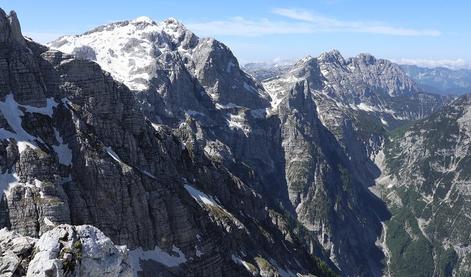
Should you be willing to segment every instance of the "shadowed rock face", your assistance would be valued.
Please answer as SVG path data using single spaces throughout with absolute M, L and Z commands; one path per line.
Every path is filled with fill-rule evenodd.
M 363 181 L 368 180 L 373 183 L 374 174 L 365 174 L 369 180 L 355 172 L 355 161 L 349 158 L 333 135 L 321 122 L 317 113 L 316 104 L 308 82 L 304 81 L 296 84 L 278 106 L 281 123 L 281 130 L 286 161 L 286 176 L 290 201 L 296 209 L 297 218 L 308 229 L 310 236 L 319 240 L 324 249 L 328 249 L 329 256 L 342 270 L 345 276 L 377 276 L 381 274 L 383 253 L 375 244 L 378 237 L 381 233 L 381 221 L 388 219 L 389 215 L 385 206 L 380 199 L 370 193 Z M 349 255 L 343 255 L 342 251 L 347 251 Z
M 145 277 L 157 267 L 149 266 L 154 262 L 165 268 L 165 272 L 178 276 L 248 276 L 252 274 L 243 266 L 250 263 L 253 270 L 260 271 L 258 261 L 269 267 L 271 272 L 314 273 L 322 272 L 292 231 L 294 227 L 280 209 L 269 203 L 219 163 L 206 157 L 194 143 L 195 132 L 185 128 L 175 131 L 179 137 L 186 139 L 187 147 L 166 125 L 153 126 L 143 115 L 134 94 L 124 85 L 115 81 L 95 63 L 52 50 L 18 36 L 19 26 L 13 14 L 7 17 L 3 11 L 0 15 L 2 41 L 0 45 L 0 187 L 2 194 L 0 205 L 0 226 L 25 236 L 42 237 L 59 224 L 83 225 L 88 224 L 97 227 L 117 245 L 126 245 L 141 260 L 146 262 L 139 267 Z M 189 126 L 198 127 L 188 121 Z M 178 263 L 167 263 L 176 259 Z

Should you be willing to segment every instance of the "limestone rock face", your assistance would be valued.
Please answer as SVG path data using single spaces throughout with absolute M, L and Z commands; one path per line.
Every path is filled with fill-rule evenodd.
M 0 230 L 0 276 L 21 276 L 25 274 L 28 266 L 36 239 L 28 237 L 22 236 L 15 232 L 9 231 L 5 228 Z
M 309 83 L 305 81 L 296 84 L 278 106 L 286 165 L 285 171 L 290 201 L 296 209 L 297 218 L 307 228 L 311 240 L 317 239 L 327 252 L 331 259 L 342 271 L 345 276 L 360 276 L 364 274 L 374 276 L 380 275 L 382 268 L 381 261 L 382 255 L 381 250 L 374 244 L 381 232 L 381 220 L 387 219 L 388 213 L 385 207 L 380 200 L 369 192 L 360 175 L 356 174 L 354 161 L 348 158 L 342 147 L 337 141 L 332 133 L 322 124 L 317 113 L 316 104 Z M 366 261 L 368 265 L 368 269 L 357 267 Z M 347 251 L 349 255 L 343 255 L 342 251 Z
M 0 43 L 18 43 L 24 46 L 26 43 L 23 37 L 21 30 L 20 24 L 17 17 L 16 12 L 12 11 L 7 16 L 2 9 L 0 17 L 3 19 L 0 23 L 2 33 L 1 31 Z
M 96 276 L 108 262 L 122 269 L 123 277 L 128 272 L 121 258 L 124 252 L 110 244 L 125 245 L 130 251 L 132 275 L 148 276 L 158 272 L 172 276 L 251 276 L 245 265 L 251 264 L 250 270 L 269 264 L 276 275 L 287 271 L 291 275 L 324 272 L 294 233 L 294 225 L 279 206 L 269 202 L 221 163 L 208 157 L 198 143 L 198 133 L 184 127 L 175 131 L 163 124 L 158 125 L 146 118 L 140 95 L 132 92 L 123 84 L 116 81 L 96 63 L 89 61 L 95 51 L 85 48 L 75 51 L 81 55 L 80 59 L 26 40 L 24 45 L 8 38 L 0 47 L 0 189 L 2 196 L 0 203 L 0 226 L 24 236 L 39 238 L 40 252 L 24 265 L 19 277 L 31 273 L 41 275 L 62 263 L 63 269 L 77 276 Z M 78 253 L 57 253 L 57 248 L 74 246 L 77 237 L 82 237 L 82 247 L 88 245 L 98 251 L 96 265 L 91 258 L 86 267 L 72 266 L 71 262 L 64 267 L 63 260 L 72 262 Z M 8 21 L 3 12 L 1 29 L 11 33 L 16 27 Z M 20 258 L 11 256 L 0 268 L 13 268 Z M 195 42 L 190 34 L 180 38 L 182 43 L 191 45 Z M 183 70 L 180 78 L 194 80 L 194 76 Z M 188 118 L 188 127 L 198 129 L 198 124 Z M 101 230 L 80 228 L 76 225 L 91 225 Z M 151 24 L 141 18 L 136 26 Z M 153 106 L 152 110 L 156 115 L 158 106 Z M 266 261 L 259 265 L 256 260 Z M 100 60 L 98 51 L 95 59 Z

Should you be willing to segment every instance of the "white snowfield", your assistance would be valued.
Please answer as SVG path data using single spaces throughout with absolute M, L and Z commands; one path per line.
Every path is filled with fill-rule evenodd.
M 80 58 L 79 53 L 92 53 L 93 57 L 87 56 L 83 58 L 94 60 L 101 66 L 103 70 L 110 72 L 115 79 L 125 84 L 132 90 L 146 90 L 149 86 L 149 82 L 155 75 L 158 71 L 155 57 L 165 53 L 172 52 L 176 50 L 183 55 L 188 51 L 180 47 L 178 47 L 188 32 L 183 25 L 173 18 L 157 23 L 147 17 L 143 16 L 130 21 L 119 22 L 99 27 L 82 35 L 62 37 L 56 41 L 48 44 L 49 47 L 66 53 L 73 54 Z M 176 44 L 178 49 L 173 49 Z

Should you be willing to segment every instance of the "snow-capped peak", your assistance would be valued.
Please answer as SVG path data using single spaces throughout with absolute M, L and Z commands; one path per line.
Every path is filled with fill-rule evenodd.
M 343 57 L 339 51 L 334 49 L 330 51 L 322 53 L 318 58 L 319 61 L 330 63 L 339 63 L 344 64 L 345 62 L 344 58 Z
M 185 28 L 185 26 L 172 17 L 162 22 L 156 22 L 146 16 L 142 16 L 133 20 L 113 23 L 101 26 L 78 36 L 65 36 L 47 44 L 51 48 L 87 59 L 94 60 L 105 70 L 109 72 L 115 79 L 124 83 L 132 90 L 145 90 L 149 88 L 149 81 L 156 75 L 156 59 L 164 53 L 183 50 L 187 51 L 197 43 L 197 37 Z
M 170 25 L 184 25 L 175 18 L 171 17 L 170 17 L 169 18 L 163 21 L 163 23 Z
M 146 16 L 141 16 L 131 21 L 134 23 L 142 23 L 140 22 L 151 24 L 155 23 L 152 19 Z
M 132 90 L 143 91 L 155 88 L 159 82 L 156 80 L 163 80 L 167 78 L 173 82 L 186 71 L 197 79 L 212 79 L 203 85 L 214 101 L 221 101 L 225 104 L 233 103 L 256 107 L 266 105 L 265 96 L 253 80 L 240 72 L 238 61 L 227 46 L 211 38 L 200 39 L 173 17 L 161 22 L 155 22 L 147 17 L 140 17 L 133 20 L 114 23 L 98 27 L 89 32 L 76 36 L 66 36 L 48 44 L 52 48 L 63 52 L 72 54 L 80 58 L 96 61 L 104 70 L 110 72 L 113 78 L 123 83 Z M 219 76 L 217 78 L 208 78 L 207 75 Z M 220 73 L 228 76 L 220 77 Z

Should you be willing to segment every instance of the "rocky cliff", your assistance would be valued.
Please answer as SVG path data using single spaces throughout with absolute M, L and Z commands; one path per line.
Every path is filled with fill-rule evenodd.
M 274 206 L 224 167 L 182 141 L 165 125 L 152 124 L 143 113 L 136 95 L 123 84 L 116 81 L 96 63 L 82 58 L 78 59 L 35 43 L 23 37 L 15 14 L 6 15 L 2 10 L 0 16 L 0 128 L 0 156 L 2 200 L 0 206 L 0 226 L 12 231 L 12 237 L 25 236 L 39 238 L 38 245 L 27 239 L 34 249 L 35 255 L 28 255 L 16 269 L 8 268 L 3 273 L 13 276 L 32 276 L 48 274 L 49 269 L 35 266 L 43 262 L 38 256 L 47 256 L 51 265 L 61 263 L 64 270 L 64 257 L 55 250 L 58 242 L 46 241 L 50 236 L 59 237 L 62 245 L 73 243 L 95 236 L 97 240 L 106 239 L 101 232 L 117 245 L 125 245 L 133 256 L 132 271 L 139 276 L 150 276 L 156 272 L 164 276 L 249 276 L 253 274 L 295 276 L 298 272 L 303 274 L 328 272 L 320 268 L 320 263 L 302 247 L 288 219 L 278 207 Z M 76 276 L 91 276 L 98 272 L 91 268 L 75 267 Z M 75 225 L 89 224 L 99 229 L 90 234 Z M 194 134 L 181 129 L 177 134 L 192 140 Z M 108 243 L 107 251 L 122 251 Z M 88 57 L 91 52 L 83 48 L 79 54 Z M 4 251 L 2 258 L 10 255 Z M 64 228 L 61 224 L 73 225 Z
M 385 242 L 389 253 L 388 266 L 390 276 L 417 276 L 413 272 L 421 271 L 422 276 L 469 276 L 471 254 L 469 246 L 470 240 L 470 167 L 470 123 L 471 99 L 468 95 L 459 98 L 439 112 L 406 128 L 396 131 L 386 145 L 382 162 L 383 174 L 379 180 L 382 196 L 388 203 L 392 212 L 392 219 L 386 223 Z

